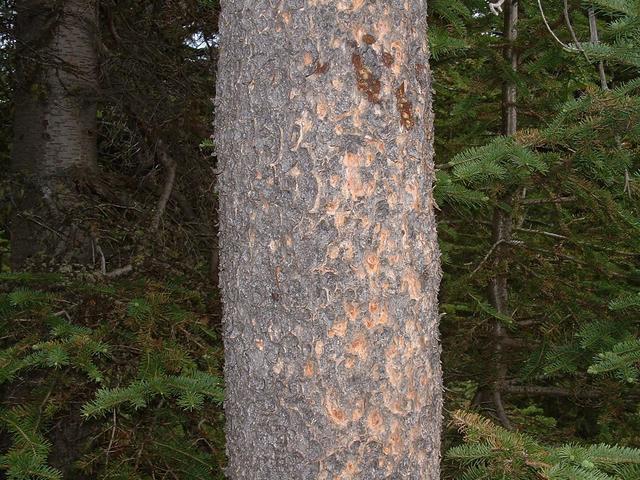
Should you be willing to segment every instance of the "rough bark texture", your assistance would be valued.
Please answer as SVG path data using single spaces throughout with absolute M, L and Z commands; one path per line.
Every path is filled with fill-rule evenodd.
M 442 391 L 438 336 L 437 292 L 440 274 L 432 196 L 433 169 L 431 91 L 426 40 L 426 8 L 424 0 L 282 0 L 222 1 L 221 42 L 217 91 L 217 151 L 222 171 L 220 182 L 220 246 L 226 356 L 228 475 L 232 480 L 317 479 L 438 479 Z
M 87 236 L 71 219 L 75 206 L 73 200 L 74 192 L 97 170 L 96 118 L 97 54 L 95 48 L 96 0 L 18 0 L 16 4 L 17 16 L 16 34 L 18 50 L 15 132 L 12 156 L 12 169 L 22 176 L 24 188 L 18 210 L 12 221 L 12 263 L 15 268 L 22 268 L 29 258 L 39 252 L 48 257 L 64 257 L 78 260 L 90 258 L 90 248 L 82 248 Z

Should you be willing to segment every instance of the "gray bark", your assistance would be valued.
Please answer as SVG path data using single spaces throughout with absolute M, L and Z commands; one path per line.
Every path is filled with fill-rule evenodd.
M 317 479 L 438 479 L 442 392 L 438 336 L 437 293 L 440 273 L 432 195 L 433 168 L 431 86 L 426 39 L 426 8 L 424 0 L 336 0 L 279 0 L 222 1 L 221 38 L 216 109 L 217 152 L 222 172 L 220 179 L 220 277 L 224 306 L 224 317 L 228 474 L 232 480 Z
M 74 200 L 74 189 L 82 188 L 97 171 L 96 112 L 97 55 L 95 47 L 96 0 L 19 0 L 16 5 L 17 15 L 16 35 L 18 51 L 16 105 L 12 159 L 12 170 L 23 178 L 24 192 L 11 226 L 13 268 L 22 268 L 30 258 L 39 253 L 48 259 L 55 257 L 84 261 L 90 256 L 86 233 L 78 233 L 83 229 L 72 221 L 73 215 L 78 206 Z

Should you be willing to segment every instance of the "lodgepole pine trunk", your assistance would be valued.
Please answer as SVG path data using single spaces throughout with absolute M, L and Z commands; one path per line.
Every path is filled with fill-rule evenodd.
M 222 172 L 220 179 L 220 279 L 224 304 L 224 318 L 228 475 L 231 480 L 439 479 L 442 388 L 439 355 L 437 297 L 440 273 L 432 195 L 433 168 L 431 86 L 426 39 L 426 6 L 424 0 L 252 0 L 227 0 L 222 2 L 216 120 L 217 152 Z
M 90 183 L 97 171 L 96 116 L 97 54 L 95 47 L 96 0 L 16 0 L 17 22 L 16 26 L 17 58 L 17 86 L 15 98 L 14 140 L 12 154 L 12 170 L 21 175 L 23 189 L 17 211 L 12 219 L 11 236 L 12 266 L 17 269 L 23 268 L 37 254 L 44 260 L 58 265 L 64 261 L 87 263 L 91 257 L 90 235 L 80 223 L 75 213 L 83 208 L 76 197 L 77 190 Z

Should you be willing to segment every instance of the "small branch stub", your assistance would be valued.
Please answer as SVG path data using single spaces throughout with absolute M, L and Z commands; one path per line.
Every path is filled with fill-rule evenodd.
M 505 0 L 499 0 L 494 2 L 489 2 L 489 8 L 494 15 L 499 15 L 503 10 L 502 4 L 503 5 Z

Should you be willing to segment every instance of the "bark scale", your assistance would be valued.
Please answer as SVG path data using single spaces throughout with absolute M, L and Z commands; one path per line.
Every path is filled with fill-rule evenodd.
M 442 388 L 439 355 L 437 297 L 440 273 L 432 195 L 433 168 L 431 86 L 426 39 L 426 8 L 424 0 L 378 2 L 366 0 L 283 0 L 278 2 L 229 0 L 222 2 L 216 120 L 217 152 L 222 172 L 220 179 L 220 280 L 224 304 L 224 317 L 228 474 L 232 480 L 315 479 L 439 479 Z
M 16 33 L 18 53 L 12 169 L 22 177 L 23 190 L 17 211 L 12 220 L 11 235 L 13 268 L 21 268 L 37 253 L 48 259 L 84 261 L 91 257 L 91 248 L 87 244 L 88 235 L 72 218 L 79 206 L 74 198 L 77 189 L 88 183 L 97 170 L 96 115 L 97 53 L 95 48 L 96 0 L 17 0 L 16 5 L 17 16 Z

